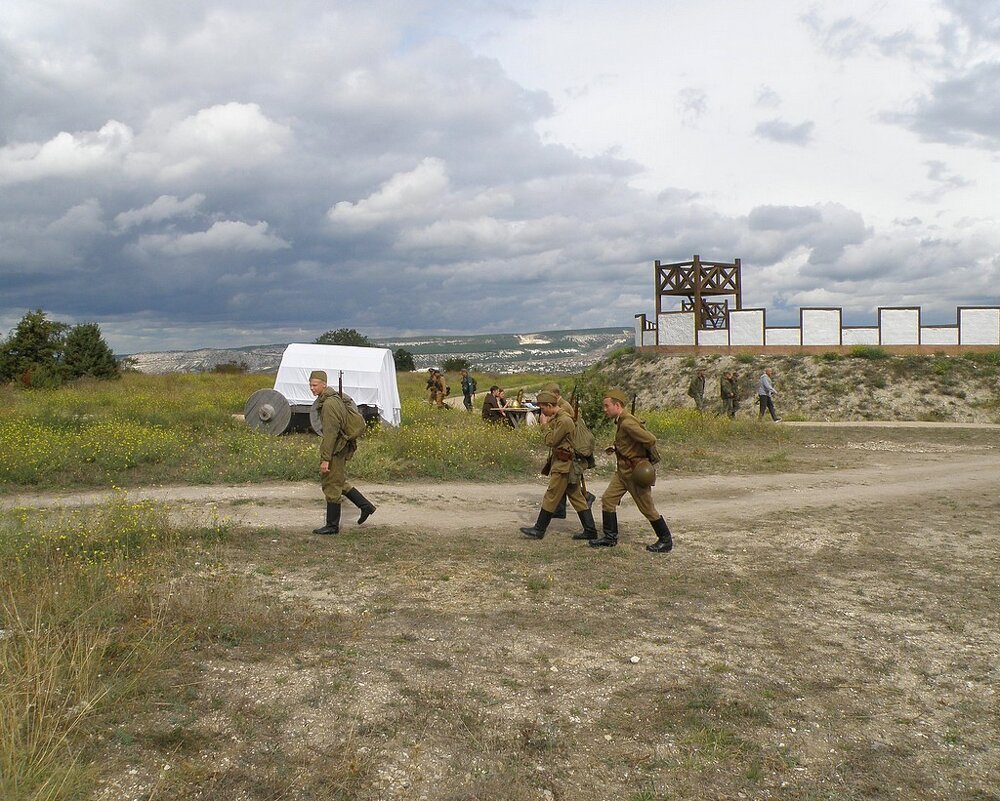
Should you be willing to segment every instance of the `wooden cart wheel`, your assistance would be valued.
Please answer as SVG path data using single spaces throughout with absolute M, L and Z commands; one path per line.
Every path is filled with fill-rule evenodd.
M 322 436 L 322 423 L 321 416 L 318 405 L 319 398 L 317 398 L 310 407 L 309 416 L 310 424 L 312 429 L 317 435 Z
M 291 407 L 286 398 L 280 393 L 272 389 L 261 389 L 254 393 L 248 400 L 244 409 L 245 422 L 253 429 L 273 435 L 279 435 L 287 432 L 292 416 Z

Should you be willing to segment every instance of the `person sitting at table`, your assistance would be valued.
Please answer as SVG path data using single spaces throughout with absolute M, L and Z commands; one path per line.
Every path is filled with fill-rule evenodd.
M 502 388 L 498 388 L 498 399 L 502 422 L 512 428 L 516 427 L 512 416 L 507 414 L 503 409 L 510 404 L 505 395 L 505 390 Z
M 500 386 L 493 385 L 484 399 L 482 410 L 482 417 L 484 421 L 491 423 L 497 424 L 505 422 L 506 418 L 501 409 L 500 394 Z

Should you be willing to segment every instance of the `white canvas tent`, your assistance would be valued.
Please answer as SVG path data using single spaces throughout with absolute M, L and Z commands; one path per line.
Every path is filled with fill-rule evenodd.
M 285 397 L 292 406 L 310 406 L 315 399 L 309 388 L 309 373 L 314 370 L 326 370 L 330 387 L 337 388 L 339 375 L 343 371 L 343 391 L 358 404 L 378 407 L 380 419 L 397 427 L 401 421 L 401 407 L 392 352 L 389 349 L 294 343 L 287 346 L 282 356 L 274 386 L 275 390 Z

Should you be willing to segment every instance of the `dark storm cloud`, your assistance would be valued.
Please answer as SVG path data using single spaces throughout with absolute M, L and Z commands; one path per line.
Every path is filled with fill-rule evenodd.
M 62 320 L 99 320 L 118 351 L 302 339 L 342 325 L 371 332 L 513 330 L 630 324 L 634 313 L 649 309 L 652 260 L 741 258 L 758 273 L 763 298 L 816 285 L 826 270 L 839 272 L 841 284 L 870 280 L 864 254 L 876 241 L 859 213 L 836 204 L 756 208 L 747 216 L 724 215 L 682 187 L 642 193 L 630 184 L 643 166 L 611 155 L 588 158 L 540 139 L 535 126 L 554 111 L 550 97 L 514 83 L 497 64 L 440 35 L 436 21 L 454 6 L 435 2 L 231 2 L 156 4 L 85 0 L 45 5 L 14 0 L 0 46 L 0 273 L 5 281 L 0 320 L 9 329 L 27 308 L 43 307 Z M 760 135 L 797 145 L 808 142 L 812 124 L 776 121 Z M 697 116 L 707 100 L 695 91 L 685 96 L 687 112 Z

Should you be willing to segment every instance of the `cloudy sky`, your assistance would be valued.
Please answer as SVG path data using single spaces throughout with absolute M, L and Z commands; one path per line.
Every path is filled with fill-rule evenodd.
M 634 313 L 652 311 L 652 261 L 743 258 L 745 305 L 768 307 L 770 323 L 792 322 L 800 305 L 844 306 L 847 323 L 874 324 L 877 305 L 923 305 L 925 323 L 954 323 L 955 305 L 1000 304 L 1000 4 L 983 0 L 701 0 L 631 0 L 616 4 L 586 0 L 284 0 L 187 0 L 155 4 L 121 0 L 5 0 L 0 10 L 0 328 L 7 332 L 30 307 L 67 322 L 98 321 L 117 352 L 307 340 L 330 328 L 353 327 L 372 335 L 517 331 L 631 324 Z

